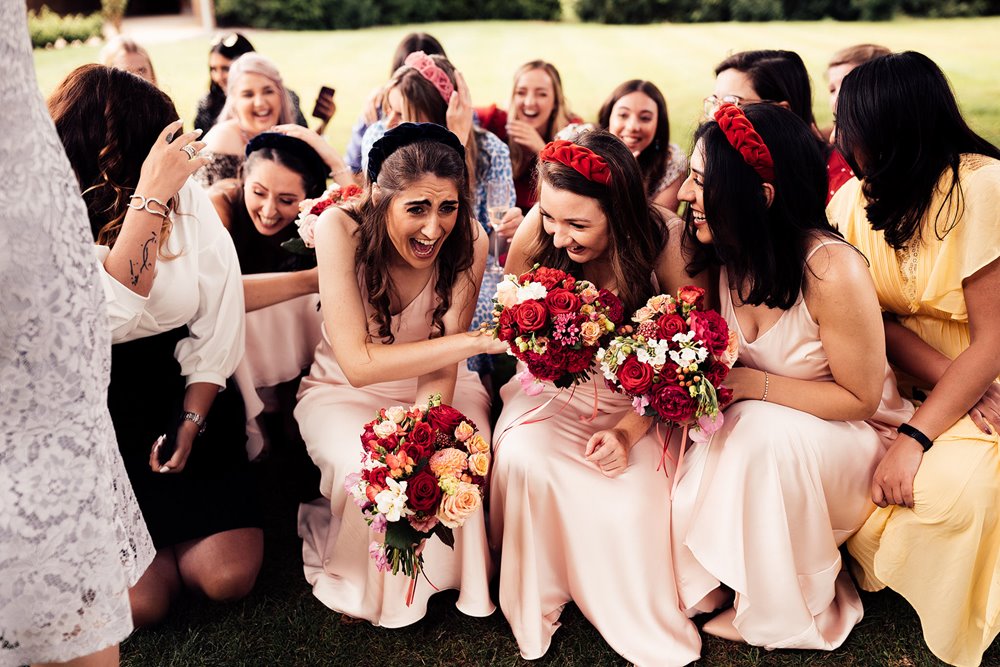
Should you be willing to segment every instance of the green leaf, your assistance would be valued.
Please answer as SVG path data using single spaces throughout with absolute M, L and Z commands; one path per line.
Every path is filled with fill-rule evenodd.
M 294 254 L 307 255 L 315 255 L 315 250 L 306 246 L 302 238 L 300 237 L 295 237 L 280 244 L 282 248 Z
M 426 535 L 413 528 L 411 524 L 404 517 L 398 521 L 388 523 L 385 535 L 385 544 L 401 551 L 413 551 Z
M 432 532 L 448 547 L 454 549 L 455 539 L 452 529 L 439 522 L 434 528 Z

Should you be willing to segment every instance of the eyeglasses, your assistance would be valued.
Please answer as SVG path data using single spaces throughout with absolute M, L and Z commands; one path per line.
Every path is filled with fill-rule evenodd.
M 749 99 L 734 95 L 726 95 L 721 98 L 713 94 L 703 99 L 705 118 L 713 119 L 715 113 L 722 104 L 733 104 L 738 107 L 741 107 L 753 104 L 768 103 L 772 103 L 772 100 L 760 99 Z

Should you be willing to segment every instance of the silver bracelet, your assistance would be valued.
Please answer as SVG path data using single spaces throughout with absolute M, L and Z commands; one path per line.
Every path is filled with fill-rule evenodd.
M 198 435 L 202 434 L 206 427 L 206 419 L 197 413 L 192 411 L 185 411 L 181 417 L 181 421 L 191 421 L 199 427 Z
M 763 394 L 760 400 L 766 403 L 769 389 L 769 375 L 767 371 L 764 371 L 764 387 Z
M 129 197 L 128 207 L 137 210 L 142 210 L 148 213 L 159 216 L 166 219 L 171 212 L 169 206 L 160 200 L 154 197 L 145 197 L 138 194 L 134 194 Z M 150 204 L 156 204 L 162 207 L 162 211 L 156 210 L 150 207 Z M 133 203 L 135 199 L 140 201 L 137 203 Z

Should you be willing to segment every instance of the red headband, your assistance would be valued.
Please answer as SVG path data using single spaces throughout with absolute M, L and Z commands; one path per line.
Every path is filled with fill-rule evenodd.
M 589 180 L 607 186 L 611 184 L 611 172 L 606 161 L 601 157 L 589 149 L 565 140 L 556 140 L 547 144 L 539 154 L 539 159 L 544 162 L 558 162 L 573 169 Z
M 437 89 L 446 103 L 449 103 L 454 87 L 453 83 L 447 74 L 439 67 L 434 63 L 433 59 L 422 51 L 416 51 L 408 55 L 403 64 L 416 70 Z
M 729 143 L 738 151 L 745 162 L 754 169 L 765 183 L 773 183 L 774 177 L 774 166 L 773 159 L 768 148 L 761 137 L 755 130 L 751 122 L 740 108 L 734 104 L 727 103 L 720 106 L 714 116 L 717 123 L 724 133 Z

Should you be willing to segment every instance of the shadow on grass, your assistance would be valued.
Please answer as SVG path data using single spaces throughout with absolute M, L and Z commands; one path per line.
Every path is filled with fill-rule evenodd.
M 455 610 L 456 591 L 447 591 L 433 597 L 424 621 L 403 629 L 376 628 L 365 622 L 348 624 L 314 598 L 302 574 L 301 543 L 295 532 L 299 490 L 301 451 L 286 445 L 260 465 L 266 536 L 264 565 L 254 592 L 244 601 L 225 605 L 187 598 L 179 602 L 164 625 L 137 632 L 122 645 L 123 666 L 257 665 L 458 666 L 487 665 L 509 666 L 533 664 L 521 659 L 508 624 L 499 610 L 488 618 L 470 618 Z M 942 665 L 925 647 L 916 615 L 904 600 L 890 591 L 863 595 L 866 614 L 843 647 L 832 653 L 815 651 L 767 651 L 706 636 L 699 666 L 719 666 L 926 667 Z M 628 665 L 606 643 L 572 603 L 562 612 L 561 626 L 546 657 L 533 663 L 539 667 Z M 984 658 L 983 666 L 1000 665 L 1000 646 L 994 645 Z

